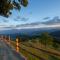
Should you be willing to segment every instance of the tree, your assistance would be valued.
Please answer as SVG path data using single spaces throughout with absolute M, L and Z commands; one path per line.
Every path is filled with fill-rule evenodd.
M 58 50 L 57 49 L 59 48 L 59 44 L 55 41 L 53 41 L 53 45 L 54 49 Z
M 45 46 L 48 45 L 52 45 L 53 43 L 53 37 L 48 34 L 50 33 L 46 32 L 44 33 L 42 33 L 40 37 L 41 39 L 41 43 L 45 44 Z
M 10 17 L 8 16 L 12 14 L 11 10 L 15 9 L 20 11 L 21 6 L 22 6 L 26 7 L 28 3 L 28 0 L 0 0 L 0 15 L 7 17 Z

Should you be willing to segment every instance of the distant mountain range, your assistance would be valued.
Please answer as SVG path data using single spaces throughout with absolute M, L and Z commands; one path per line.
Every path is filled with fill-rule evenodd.
M 41 28 L 43 29 L 39 28 L 35 28 L 31 29 L 16 29 L 8 30 L 0 31 L 0 34 L 7 35 L 11 35 L 18 36 L 16 35 L 22 36 L 29 35 L 30 36 L 39 35 L 44 32 L 48 32 L 49 33 L 53 36 L 56 37 L 60 37 L 60 29 L 49 29 Z
M 0 31 L 0 34 L 32 34 L 32 35 L 36 33 L 38 34 L 40 31 L 40 33 L 45 32 L 50 32 L 59 31 L 60 29 L 52 28 L 33 28 L 29 29 L 17 29 L 5 30 Z
M 49 34 L 55 38 L 55 40 L 60 42 L 60 29 L 56 29 L 52 28 L 48 29 L 44 28 L 34 28 L 30 29 L 16 29 L 8 30 L 0 31 L 0 35 L 5 35 L 9 36 L 9 34 L 14 41 L 17 36 L 18 36 L 22 38 L 26 37 L 27 36 L 31 37 L 34 36 L 38 36 L 42 33 L 44 32 L 48 32 Z

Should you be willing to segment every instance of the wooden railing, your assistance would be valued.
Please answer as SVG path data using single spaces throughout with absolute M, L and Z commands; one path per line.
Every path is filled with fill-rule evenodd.
M 15 42 L 11 40 L 11 37 L 9 36 L 5 36 L 1 35 L 0 38 L 0 40 L 3 40 L 12 47 L 13 46 L 15 48 L 16 52 L 19 52 L 19 40 L 20 39 L 16 38 Z

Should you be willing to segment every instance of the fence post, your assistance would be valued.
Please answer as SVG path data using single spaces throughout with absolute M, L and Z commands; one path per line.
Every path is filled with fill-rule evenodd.
M 17 37 L 16 40 L 16 51 L 19 52 L 19 41 Z
M 3 40 L 3 35 L 1 35 L 1 39 Z
M 5 41 L 8 41 L 6 39 L 6 35 L 5 37 Z
M 9 41 L 9 45 L 10 44 L 10 35 L 8 41 L 9 40 L 8 43 Z

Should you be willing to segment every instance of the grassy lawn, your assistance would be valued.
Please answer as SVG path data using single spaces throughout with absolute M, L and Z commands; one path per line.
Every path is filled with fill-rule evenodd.
M 54 56 L 49 56 L 49 60 L 60 60 L 60 59 Z
M 21 52 L 23 56 L 24 55 L 27 59 L 28 60 L 40 60 L 40 59 L 30 54 L 26 51 L 22 49 L 20 49 L 20 54 Z
M 20 44 L 21 47 L 35 55 L 42 58 L 47 60 L 48 59 L 48 55 L 45 53 L 34 48 L 25 46 L 25 45 Z
M 32 47 L 31 44 L 34 46 L 34 47 L 43 48 L 44 50 L 48 50 L 54 52 L 58 53 L 57 52 L 59 51 L 57 51 L 48 47 L 44 48 L 46 47 L 42 44 L 42 47 L 40 43 L 33 43 L 30 44 L 29 42 L 20 42 L 20 53 L 28 59 L 26 60 L 42 60 L 43 59 L 48 60 L 55 60 L 53 59 L 58 60 L 60 60 L 60 57 L 58 56 L 53 55 L 39 50 Z M 16 42 L 12 41 L 11 43 L 15 48 L 16 46 Z M 60 53 L 60 52 L 59 52 L 59 53 Z M 42 58 L 42 59 L 41 59 L 41 58 Z

